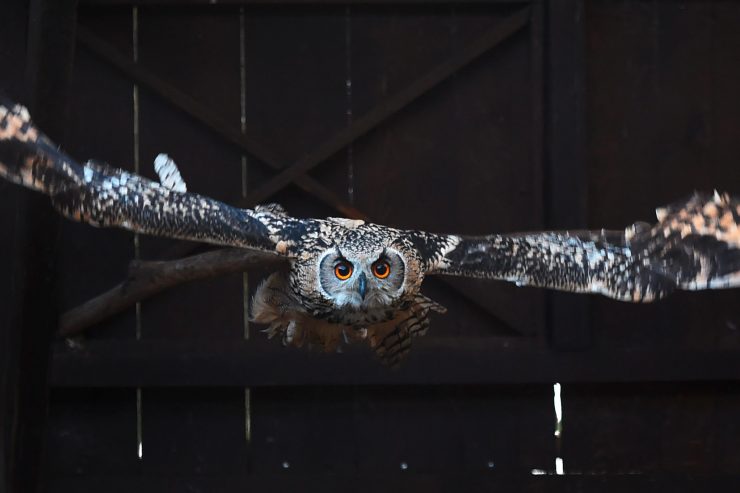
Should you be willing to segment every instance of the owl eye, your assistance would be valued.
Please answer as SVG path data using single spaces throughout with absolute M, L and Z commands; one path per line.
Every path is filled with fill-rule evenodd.
M 335 265 L 334 272 L 337 278 L 343 281 L 348 279 L 352 276 L 353 268 L 351 264 L 345 261 L 341 261 Z
M 382 261 L 378 261 L 373 264 L 372 269 L 373 273 L 376 277 L 380 279 L 384 279 L 388 277 L 390 273 L 390 267 L 387 261 L 383 260 Z

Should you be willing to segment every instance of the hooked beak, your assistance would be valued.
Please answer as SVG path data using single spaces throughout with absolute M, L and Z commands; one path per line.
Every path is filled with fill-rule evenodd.
M 361 272 L 358 281 L 358 290 L 360 295 L 363 300 L 365 299 L 366 289 L 366 284 L 367 280 L 366 276 L 364 272 Z

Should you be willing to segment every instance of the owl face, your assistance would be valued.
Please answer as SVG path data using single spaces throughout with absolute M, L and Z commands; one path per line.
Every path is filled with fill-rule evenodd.
M 324 297 L 332 302 L 335 309 L 370 311 L 392 306 L 404 293 L 407 265 L 399 252 L 392 248 L 382 248 L 375 250 L 359 252 L 334 246 L 325 252 L 318 260 L 318 283 Z

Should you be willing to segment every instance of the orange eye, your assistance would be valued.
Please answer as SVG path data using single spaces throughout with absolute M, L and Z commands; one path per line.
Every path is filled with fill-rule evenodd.
M 376 277 L 380 279 L 384 279 L 388 277 L 390 273 L 390 267 L 387 261 L 378 261 L 374 263 L 372 267 L 373 273 Z
M 334 272 L 337 278 L 343 281 L 348 279 L 351 277 L 353 270 L 352 265 L 347 262 L 342 261 L 342 262 L 337 263 L 334 269 Z

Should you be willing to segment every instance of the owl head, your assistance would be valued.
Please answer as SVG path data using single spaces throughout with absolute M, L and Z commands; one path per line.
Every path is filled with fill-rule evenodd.
M 325 251 L 318 259 L 318 286 L 323 297 L 331 301 L 335 309 L 370 311 L 392 306 L 403 295 L 406 282 L 406 263 L 399 251 L 389 247 L 359 251 L 348 245 L 344 248 L 336 246 Z
M 291 287 L 302 305 L 313 315 L 324 316 L 343 321 L 348 319 L 344 316 L 353 312 L 357 320 L 374 321 L 404 304 L 418 293 L 423 276 L 423 270 L 414 249 L 402 241 L 404 237 L 400 232 L 382 230 L 371 224 L 352 224 L 350 228 L 335 219 L 325 222 L 325 228 L 332 228 L 331 234 L 322 235 L 312 248 L 304 248 L 303 254 L 297 257 L 291 265 Z M 332 242 L 321 240 L 332 237 Z

